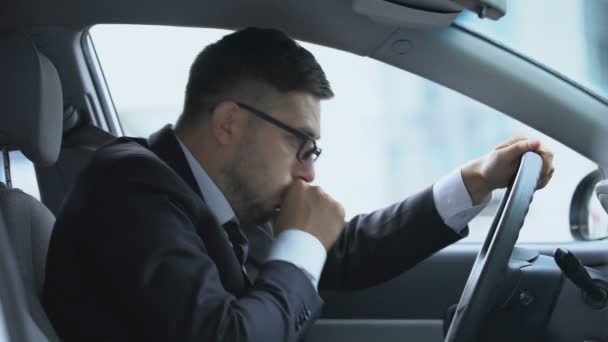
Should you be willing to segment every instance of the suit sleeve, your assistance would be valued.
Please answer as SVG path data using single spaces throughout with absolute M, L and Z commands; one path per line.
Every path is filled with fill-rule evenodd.
M 468 226 L 460 235 L 444 224 L 435 206 L 432 193 L 432 186 L 427 189 L 410 197 L 404 201 L 366 215 L 360 215 L 347 222 L 342 233 L 335 244 L 328 253 L 326 264 L 322 272 L 319 288 L 323 290 L 359 290 L 380 284 L 397 276 L 439 250 L 468 234 Z
M 163 173 L 155 162 L 141 158 L 126 165 L 114 166 L 108 173 L 116 173 L 116 177 L 98 174 L 88 196 L 92 204 L 83 206 L 89 210 L 88 217 L 92 217 L 90 226 L 81 237 L 84 257 L 94 271 L 98 287 L 109 303 L 133 329 L 144 334 L 144 341 L 299 341 L 312 318 L 319 313 L 322 303 L 316 291 L 302 271 L 287 262 L 275 261 L 264 265 L 254 286 L 240 297 L 231 294 L 223 287 L 216 265 L 207 253 L 207 248 L 196 232 L 195 217 L 175 189 L 158 181 L 171 176 Z

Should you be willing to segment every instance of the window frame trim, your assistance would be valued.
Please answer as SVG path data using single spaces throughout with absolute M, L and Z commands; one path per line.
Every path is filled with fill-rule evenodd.
M 81 40 L 81 46 L 88 70 L 95 89 L 97 100 L 101 107 L 98 112 L 91 104 L 92 117 L 98 127 L 111 133 L 117 136 L 123 136 L 124 132 L 123 128 L 118 117 L 117 111 L 101 64 L 92 38 L 90 32 L 91 26 L 84 31 Z M 93 102 L 92 99 L 86 98 L 89 103 Z

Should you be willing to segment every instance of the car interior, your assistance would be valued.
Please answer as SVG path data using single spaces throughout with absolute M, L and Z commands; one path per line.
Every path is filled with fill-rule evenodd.
M 382 62 L 451 89 L 538 130 L 598 164 L 598 169 L 581 181 L 572 199 L 571 218 L 588 216 L 586 205 L 573 205 L 595 196 L 608 208 L 608 186 L 603 182 L 608 154 L 604 154 L 608 133 L 608 98 L 535 61 L 454 23 L 457 17 L 466 11 L 491 24 L 509 15 L 508 0 L 416 0 L 256 1 L 234 0 L 225 1 L 59 0 L 51 2 L 42 0 L 8 1 L 0 6 L 0 145 L 3 151 L 4 177 L 0 192 L 0 341 L 60 341 L 39 302 L 45 275 L 45 259 L 55 217 L 80 170 L 99 147 L 124 133 L 88 29 L 99 24 L 130 24 L 235 29 L 251 26 L 280 28 L 297 40 L 318 44 Z M 571 242 L 516 243 L 532 198 L 542 162 L 535 153 L 524 156 L 517 177 L 504 193 L 484 242 L 451 245 L 393 280 L 367 290 L 345 293 L 322 293 L 325 303 L 323 314 L 308 334 L 306 341 L 450 341 L 608 341 L 608 243 L 606 239 L 586 239 L 583 225 L 577 225 Z M 34 164 L 40 199 L 12 186 L 11 151 L 17 151 Z

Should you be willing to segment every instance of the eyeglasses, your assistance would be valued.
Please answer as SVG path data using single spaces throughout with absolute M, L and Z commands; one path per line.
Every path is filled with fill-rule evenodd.
M 259 118 L 268 122 L 292 134 L 301 140 L 301 142 L 297 154 L 297 159 L 302 162 L 312 159 L 312 161 L 316 161 L 322 152 L 322 149 L 317 147 L 315 139 L 309 135 L 289 126 L 284 123 L 261 111 L 246 104 L 237 102 L 239 106 L 245 109 Z

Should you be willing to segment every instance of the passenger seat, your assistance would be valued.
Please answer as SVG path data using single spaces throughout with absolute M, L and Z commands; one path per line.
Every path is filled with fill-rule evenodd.
M 31 196 L 11 186 L 8 151 L 19 150 L 30 160 L 37 165 L 51 165 L 57 160 L 61 145 L 63 114 L 63 105 L 61 85 L 57 71 L 49 59 L 40 53 L 28 37 L 20 33 L 2 33 L 0 38 L 0 146 L 3 150 L 5 167 L 6 183 L 0 183 L 0 224 L 5 225 L 16 258 L 24 289 L 26 307 L 24 311 L 27 328 L 33 341 L 59 341 L 41 305 L 41 296 L 45 274 L 45 267 L 48 246 L 55 218 L 48 208 Z

